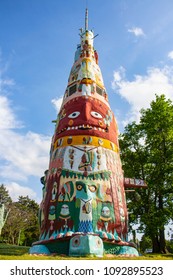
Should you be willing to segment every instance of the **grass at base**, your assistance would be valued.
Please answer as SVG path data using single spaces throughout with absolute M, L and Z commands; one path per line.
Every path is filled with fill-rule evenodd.
M 20 256 L 28 253 L 30 247 L 24 246 L 11 245 L 0 243 L 0 258 L 2 259 L 3 256 L 7 256 L 7 257 L 12 255 L 16 256 Z
M 173 260 L 173 254 L 163 254 L 165 255 L 159 254 L 145 254 L 141 256 L 137 257 L 123 257 L 115 255 L 108 255 L 110 256 L 105 255 L 101 258 L 88 256 L 89 257 L 70 257 L 63 255 L 44 256 L 38 255 L 32 255 L 28 254 L 29 248 L 31 247 L 4 244 L 0 244 L 0 260 Z

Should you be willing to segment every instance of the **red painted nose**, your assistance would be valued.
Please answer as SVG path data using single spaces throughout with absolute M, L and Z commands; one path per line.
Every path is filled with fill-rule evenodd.
M 82 117 L 81 115 L 82 120 L 86 121 L 87 122 L 91 117 L 91 113 L 90 115 L 91 109 L 91 104 L 89 102 L 85 102 L 83 105 L 82 112 Z

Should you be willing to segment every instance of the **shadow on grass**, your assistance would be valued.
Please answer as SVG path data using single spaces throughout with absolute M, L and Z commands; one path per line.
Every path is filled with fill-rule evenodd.
M 169 253 L 165 254 L 157 254 L 153 253 L 151 254 L 144 254 L 144 257 L 149 260 L 173 260 L 173 254 Z

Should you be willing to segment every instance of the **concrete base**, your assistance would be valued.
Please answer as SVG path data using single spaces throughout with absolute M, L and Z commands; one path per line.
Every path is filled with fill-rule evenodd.
M 47 255 L 50 255 L 51 254 L 48 248 L 44 245 L 34 245 L 34 246 L 30 248 L 29 253 L 30 254 Z
M 56 254 L 60 255 L 79 256 L 92 256 L 101 257 L 105 254 L 109 254 L 125 256 L 139 256 L 138 252 L 134 245 L 130 243 L 121 241 L 121 242 L 110 241 L 106 240 L 102 240 L 99 236 L 91 234 L 81 234 L 79 233 L 65 238 L 61 237 L 56 239 L 46 240 L 42 240 L 37 242 L 33 244 L 29 251 L 30 254 L 47 255 Z
M 103 247 L 103 242 L 101 238 L 97 236 L 89 235 L 77 235 L 73 237 L 72 237 L 70 241 L 69 252 L 69 256 L 86 256 L 91 255 L 99 257 L 102 257 L 103 255 L 104 250 Z

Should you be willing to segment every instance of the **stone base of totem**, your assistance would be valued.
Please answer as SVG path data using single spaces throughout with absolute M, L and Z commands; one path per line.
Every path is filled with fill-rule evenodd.
M 33 243 L 33 244 L 29 251 L 30 254 L 39 255 L 55 255 L 53 254 L 72 256 L 72 257 L 89 256 L 103 257 L 104 254 L 108 254 L 126 256 L 139 256 L 138 252 L 134 245 L 130 243 L 121 241 L 119 242 L 112 241 L 102 240 L 99 236 L 90 234 L 76 234 L 72 236 L 64 238 L 56 238 L 58 239 L 40 241 Z

